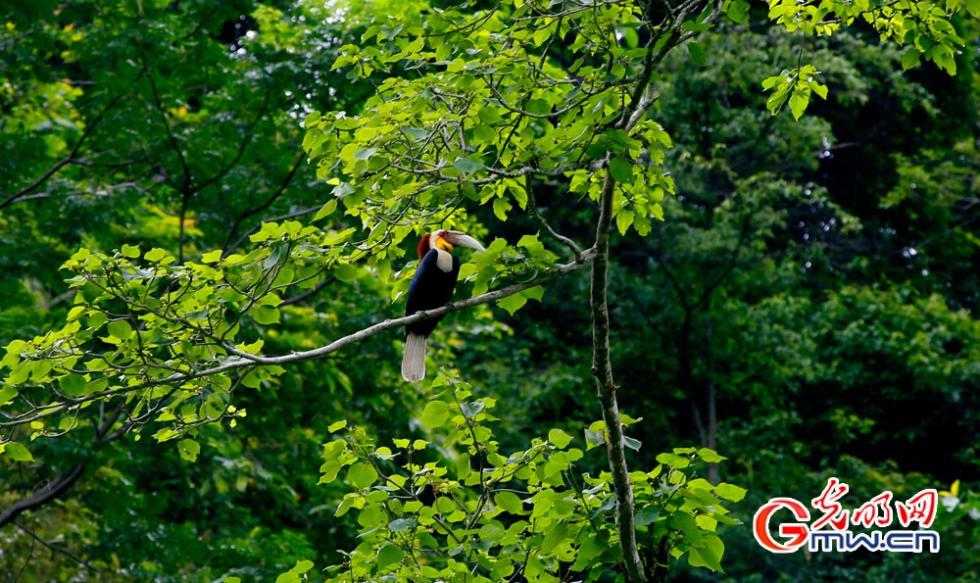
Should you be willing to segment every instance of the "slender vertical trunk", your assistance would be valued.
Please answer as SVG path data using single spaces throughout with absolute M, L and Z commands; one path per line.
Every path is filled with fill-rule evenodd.
M 695 427 L 698 433 L 699 443 L 707 448 L 708 436 L 695 393 L 695 388 L 692 384 L 692 367 L 690 349 L 690 341 L 692 322 L 692 314 L 690 308 L 685 307 L 685 314 L 681 329 L 676 341 L 678 357 L 677 384 L 684 393 L 690 409 Z
M 617 400 L 610 355 L 609 329 L 610 325 L 607 299 L 609 244 L 613 197 L 615 183 L 608 169 L 599 203 L 600 207 L 595 244 L 596 257 L 592 266 L 591 285 L 591 307 L 593 327 L 593 361 L 592 372 L 596 379 L 597 391 L 602 407 L 607 433 L 607 451 L 617 502 L 617 523 L 624 562 L 629 582 L 638 583 L 647 581 L 637 545 L 634 516 L 634 501 L 625 454 L 625 442 Z
M 709 378 L 707 394 L 708 404 L 708 428 L 707 443 L 706 447 L 713 450 L 717 451 L 717 431 L 718 427 L 716 403 L 716 393 L 714 381 Z M 708 464 L 708 480 L 713 484 L 719 484 L 719 467 L 717 463 Z
M 717 451 L 717 433 L 718 427 L 715 384 L 713 379 L 712 324 L 709 314 L 707 321 L 705 334 L 706 338 L 706 383 L 707 387 L 706 394 L 708 418 L 707 437 L 706 447 Z M 719 469 L 718 464 L 708 464 L 708 480 L 713 484 L 717 484 L 719 480 Z

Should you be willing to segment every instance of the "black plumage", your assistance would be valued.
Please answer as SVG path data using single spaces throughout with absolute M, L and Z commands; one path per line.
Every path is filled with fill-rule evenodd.
M 438 252 L 434 249 L 429 249 L 422 259 L 411 281 L 407 296 L 406 315 L 410 315 L 419 311 L 430 310 L 445 305 L 451 301 L 460 269 L 460 260 L 452 255 L 452 269 L 448 272 L 443 271 L 437 266 Z M 407 325 L 407 332 L 426 337 L 430 335 L 443 316 L 440 316 Z

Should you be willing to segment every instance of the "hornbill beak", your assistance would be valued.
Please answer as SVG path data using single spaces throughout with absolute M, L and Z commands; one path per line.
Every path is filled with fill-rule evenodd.
M 464 233 L 457 231 L 446 231 L 444 237 L 452 246 L 460 246 L 470 248 L 479 251 L 485 251 L 485 248 L 475 239 Z

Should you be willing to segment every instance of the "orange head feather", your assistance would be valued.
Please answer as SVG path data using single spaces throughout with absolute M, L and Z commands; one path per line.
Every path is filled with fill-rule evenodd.
M 420 240 L 417 247 L 417 253 L 420 260 L 423 258 L 429 249 L 430 241 L 431 234 L 424 234 Z

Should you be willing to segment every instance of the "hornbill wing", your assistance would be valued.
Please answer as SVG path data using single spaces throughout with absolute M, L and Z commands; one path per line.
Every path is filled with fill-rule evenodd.
M 438 252 L 434 249 L 428 251 L 419 264 L 410 284 L 407 297 L 406 315 L 410 315 L 419 311 L 430 310 L 445 305 L 451 301 L 458 276 L 461 263 L 457 257 L 452 256 L 452 269 L 448 272 L 444 272 L 437 267 Z M 432 333 L 442 316 L 407 325 L 407 331 L 418 335 L 427 336 Z

